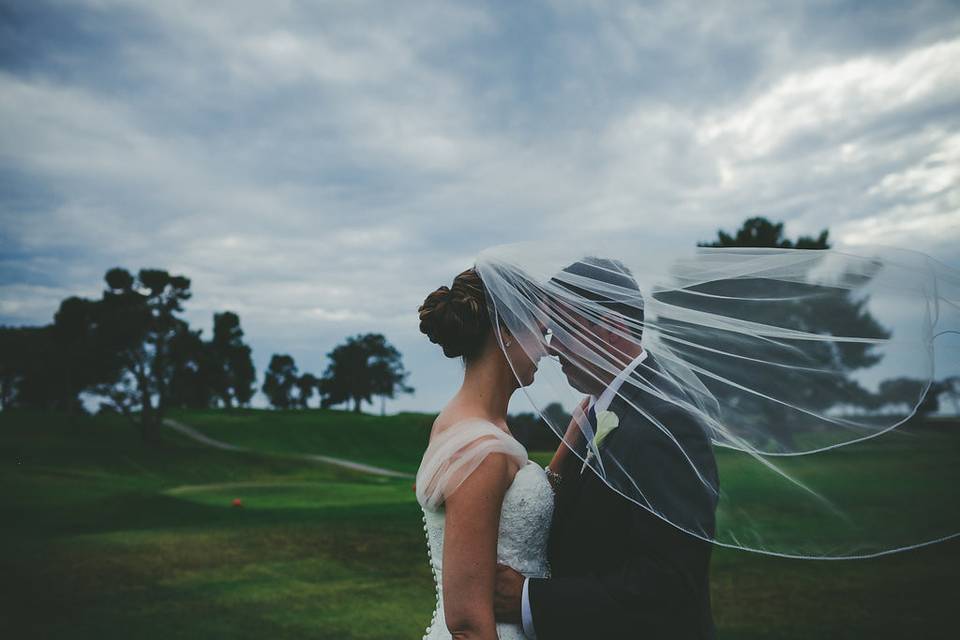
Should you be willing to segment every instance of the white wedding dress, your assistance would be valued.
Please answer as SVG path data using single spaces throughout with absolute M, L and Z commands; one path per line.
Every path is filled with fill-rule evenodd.
M 433 572 L 436 590 L 436 605 L 430 625 L 426 629 L 424 640 L 448 640 L 452 637 L 445 624 L 443 609 L 442 567 L 445 512 L 437 494 L 428 497 L 429 488 L 438 491 L 443 486 L 449 494 L 476 468 L 485 456 L 492 452 L 506 453 L 522 464 L 505 494 L 502 505 L 497 546 L 497 562 L 511 567 L 527 577 L 549 577 L 549 565 L 547 559 L 547 540 L 553 512 L 553 492 L 542 467 L 527 459 L 526 450 L 513 438 L 489 422 L 473 420 L 450 427 L 447 431 L 457 430 L 457 434 L 443 434 L 428 448 L 417 477 L 418 499 L 422 507 L 430 564 Z M 503 640 L 525 640 L 521 625 L 499 623 L 497 627 L 498 637 Z M 452 451 L 458 452 L 453 457 L 462 464 L 454 470 L 448 460 Z

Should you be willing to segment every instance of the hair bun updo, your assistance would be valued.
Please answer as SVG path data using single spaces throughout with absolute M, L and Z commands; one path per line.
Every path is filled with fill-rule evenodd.
M 453 358 L 461 356 L 468 359 L 479 353 L 484 344 L 491 326 L 487 306 L 485 289 L 483 283 L 475 269 L 471 268 L 459 274 L 454 280 L 452 287 L 442 286 L 428 295 L 419 309 L 420 331 L 426 335 L 432 342 L 441 346 L 445 356 Z

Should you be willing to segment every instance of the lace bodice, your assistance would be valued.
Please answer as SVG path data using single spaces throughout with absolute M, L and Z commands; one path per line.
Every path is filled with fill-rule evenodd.
M 498 562 L 509 566 L 529 577 L 548 577 L 547 542 L 553 511 L 553 494 L 543 468 L 529 460 L 516 474 L 504 497 L 500 520 L 497 549 Z M 423 639 L 438 640 L 451 638 L 444 621 L 442 602 L 442 566 L 445 513 L 442 508 L 438 510 L 424 509 L 424 528 L 427 536 L 428 552 L 436 586 L 437 606 Z M 508 624 L 497 624 L 498 636 L 504 640 L 525 638 L 520 625 Z

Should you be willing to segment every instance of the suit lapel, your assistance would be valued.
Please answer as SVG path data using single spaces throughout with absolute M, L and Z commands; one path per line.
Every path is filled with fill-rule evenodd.
M 584 500 L 589 500 L 591 494 L 597 491 L 611 491 L 604 481 L 589 469 L 581 475 L 580 470 L 583 462 L 578 456 L 571 453 L 565 461 L 561 474 L 563 478 L 556 505 L 551 533 L 551 555 L 560 557 L 575 550 L 583 527 L 592 527 L 592 523 L 584 522 Z M 647 358 L 631 373 L 612 400 L 608 409 L 617 414 L 622 426 L 610 433 L 602 444 L 603 448 L 615 446 L 618 433 L 624 426 L 634 425 L 643 429 L 642 423 L 647 420 L 639 410 L 650 405 L 657 398 L 643 388 L 670 384 L 662 378 L 662 370 L 649 352 Z

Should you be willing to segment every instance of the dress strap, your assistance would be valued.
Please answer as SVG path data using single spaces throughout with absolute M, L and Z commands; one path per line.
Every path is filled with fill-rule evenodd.
M 490 454 L 499 453 L 506 455 L 521 467 L 529 461 L 527 451 L 515 438 L 489 421 L 477 418 L 472 418 L 454 424 L 435 435 L 427 447 L 416 477 L 416 490 L 417 500 L 424 509 L 437 510 L 443 503 Z

